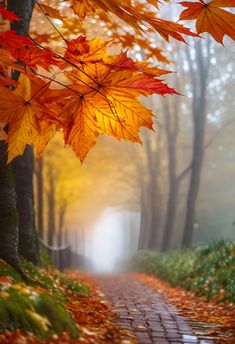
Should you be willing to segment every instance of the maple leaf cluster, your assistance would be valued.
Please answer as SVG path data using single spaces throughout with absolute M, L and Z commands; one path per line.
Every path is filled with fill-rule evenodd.
M 139 131 L 140 127 L 152 128 L 152 112 L 141 104 L 140 97 L 155 94 L 163 95 L 176 93 L 173 89 L 166 85 L 158 78 L 167 72 L 155 67 L 151 67 L 145 62 L 136 62 L 123 51 L 116 55 L 111 55 L 108 51 L 108 43 L 98 38 L 90 40 L 80 34 L 76 39 L 66 40 L 57 29 L 64 43 L 61 54 L 54 49 L 42 46 L 30 36 L 20 36 L 10 29 L 0 33 L 0 138 L 6 140 L 8 145 L 8 161 L 19 155 L 23 154 L 26 144 L 32 144 L 35 148 L 37 158 L 41 155 L 47 144 L 57 130 L 63 131 L 65 143 L 71 146 L 82 162 L 90 149 L 94 146 L 99 135 L 105 134 L 134 142 L 140 142 Z M 180 24 L 156 17 L 155 13 L 147 9 L 153 5 L 158 9 L 158 2 L 149 0 L 146 4 L 124 0 L 120 1 L 92 0 L 73 1 L 69 1 L 71 8 L 80 21 L 97 11 L 108 20 L 110 14 L 118 17 L 127 24 L 133 27 L 138 34 L 142 34 L 147 25 L 151 32 L 156 31 L 167 41 L 171 37 L 184 42 L 183 35 L 198 36 L 189 29 Z M 182 5 L 188 7 L 180 16 L 181 20 L 197 19 L 197 33 L 208 31 L 217 41 L 222 42 L 224 34 L 234 38 L 234 15 L 219 7 L 233 7 L 233 0 L 213 0 L 207 4 L 200 0 L 200 2 L 183 2 Z M 57 4 L 59 8 L 49 6 L 45 3 L 37 3 L 37 7 L 48 20 L 54 26 L 50 18 L 55 18 L 63 22 L 65 17 L 61 7 L 63 1 L 59 0 Z M 0 13 L 3 18 L 9 21 L 21 21 L 14 13 L 0 6 Z M 159 48 L 151 48 L 163 62 L 169 62 L 163 55 Z M 17 70 L 20 74 L 18 81 L 11 79 L 11 70 Z M 140 36 L 136 42 L 143 46 L 146 40 Z M 132 39 L 122 37 L 123 45 Z M 214 20 L 217 25 L 210 26 Z M 229 23 L 225 24 L 226 19 Z

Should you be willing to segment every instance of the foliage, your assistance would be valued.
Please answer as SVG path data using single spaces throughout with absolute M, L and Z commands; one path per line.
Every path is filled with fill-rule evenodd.
M 70 292 L 76 295 L 77 298 L 80 295 L 89 296 L 89 288 L 85 284 L 74 281 L 68 278 L 61 273 L 57 270 L 51 268 L 47 270 L 38 268 L 34 266 L 34 264 L 22 258 L 21 259 L 23 268 L 28 275 L 33 277 L 33 280 L 28 284 L 37 285 L 44 288 L 48 290 L 51 294 L 55 295 L 61 302 L 65 301 L 67 297 L 67 293 Z
M 31 332 L 43 338 L 50 336 L 54 333 L 61 335 L 64 330 L 68 331 L 71 337 L 75 338 L 78 334 L 75 323 L 68 312 L 64 308 L 55 298 L 48 294 L 42 293 L 31 287 L 26 286 L 23 284 L 14 284 L 8 287 L 4 286 L 0 293 L 0 313 L 1 319 L 0 331 L 8 330 L 13 331 L 17 329 L 20 329 Z
M 73 338 L 77 338 L 78 332 L 74 320 L 66 309 L 66 305 L 70 297 L 74 297 L 78 300 L 83 297 L 87 298 L 89 294 L 89 289 L 84 283 L 72 280 L 56 270 L 37 269 L 31 262 L 21 259 L 22 265 L 25 271 L 30 278 L 27 285 L 22 280 L 18 273 L 12 268 L 3 262 L 0 265 L 0 308 L 1 324 L 0 331 L 8 330 L 13 331 L 20 329 L 31 332 L 42 338 L 49 337 L 55 334 L 61 335 L 65 330 Z
M 8 142 L 8 161 L 19 155 L 23 154 L 26 144 L 33 144 L 38 158 L 56 131 L 62 131 L 64 135 L 64 142 L 71 146 L 82 162 L 101 134 L 105 134 L 134 142 L 141 142 L 139 135 L 140 126 L 152 129 L 152 112 L 144 107 L 139 100 L 140 96 L 174 94 L 178 93 L 158 78 L 168 72 L 152 66 L 147 62 L 135 62 L 124 50 L 115 55 L 109 52 L 110 41 L 104 41 L 97 37 L 89 41 L 83 34 L 72 38 L 63 36 L 52 19 L 59 20 L 63 25 L 62 29 L 74 36 L 74 20 L 83 22 L 87 17 L 96 15 L 108 28 L 112 28 L 111 33 L 122 27 L 112 16 L 117 17 L 134 31 L 131 37 L 137 36 L 136 43 L 150 51 L 156 53 L 157 58 L 162 59 L 161 51 L 150 49 L 151 42 L 145 39 L 143 32 L 150 36 L 156 32 L 168 42 L 170 36 L 179 41 L 185 42 L 184 36 L 199 36 L 179 23 L 163 19 L 158 17 L 158 2 L 149 1 L 143 2 L 91 0 L 77 1 L 69 0 L 64 7 L 61 0 L 50 2 L 45 1 L 36 3 L 36 9 L 58 34 L 62 42 L 57 43 L 58 37 L 52 41 L 42 33 L 39 41 L 30 34 L 26 36 L 17 35 L 16 31 L 5 29 L 8 25 L 4 21 L 3 30 L 0 34 L 0 56 L 1 78 L 0 111 L 1 137 Z M 195 19 L 198 33 L 206 31 L 221 43 L 225 34 L 234 39 L 233 13 L 223 10 L 222 7 L 234 7 L 234 2 L 213 0 L 207 4 L 202 0 L 198 3 L 184 2 L 183 6 L 189 7 L 179 17 L 184 20 Z M 20 21 L 19 17 L 1 6 L 0 11 L 3 20 L 11 22 Z M 132 39 L 126 37 L 123 41 L 122 34 L 117 33 L 123 46 L 132 47 Z M 15 81 L 10 78 L 11 69 L 20 71 L 19 81 Z M 3 131 L 4 126 L 8 127 L 8 133 Z
M 40 260 L 39 258 L 40 262 L 40 263 L 43 268 L 48 269 L 52 267 L 52 262 L 50 258 L 48 253 L 44 250 L 40 250 L 39 254 Z
M 0 260 L 0 277 L 10 276 L 16 283 L 18 283 L 22 282 L 22 279 L 20 275 L 14 268 L 7 264 L 2 260 Z
M 182 12 L 180 16 L 180 20 L 189 20 L 196 19 L 196 28 L 198 33 L 209 32 L 213 38 L 220 43 L 223 44 L 223 39 L 225 34 L 226 34 L 235 40 L 235 34 L 234 15 L 231 13 L 222 9 L 224 7 L 234 7 L 234 1 L 232 0 L 225 1 L 217 0 L 213 0 L 208 3 L 203 0 L 198 1 L 200 2 L 181 2 L 181 6 L 182 5 L 188 8 Z
M 153 274 L 169 282 L 174 286 L 181 286 L 198 294 L 198 295 L 205 296 L 207 300 L 224 301 L 229 301 L 235 303 L 235 242 L 224 240 L 220 240 L 211 243 L 203 247 L 198 247 L 191 250 L 183 250 L 179 252 L 159 253 L 145 251 L 141 251 L 134 257 L 133 262 L 134 267 L 140 271 Z

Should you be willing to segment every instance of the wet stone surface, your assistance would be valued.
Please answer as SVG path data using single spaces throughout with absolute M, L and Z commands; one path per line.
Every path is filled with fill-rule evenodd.
M 149 287 L 133 279 L 127 275 L 119 276 L 103 276 L 96 279 L 107 300 L 113 304 L 114 310 L 118 315 L 113 321 L 132 332 L 136 335 L 137 342 L 141 344 L 215 344 L 215 338 L 210 337 L 206 334 L 204 325 L 194 321 L 190 326 L 190 320 L 179 315 L 177 308 L 173 305 L 166 302 L 161 294 L 156 292 Z

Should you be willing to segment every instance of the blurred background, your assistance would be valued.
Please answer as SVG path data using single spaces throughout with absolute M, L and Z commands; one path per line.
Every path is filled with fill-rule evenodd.
M 235 123 L 235 73 L 234 64 L 235 48 L 229 39 L 225 43 L 226 49 L 209 38 L 189 41 L 187 46 L 172 40 L 169 46 L 162 43 L 153 33 L 150 40 L 152 50 L 148 56 L 142 45 L 134 42 L 129 54 L 139 60 L 147 56 L 151 64 L 173 71 L 165 77 L 169 85 L 177 90 L 180 95 L 161 97 L 151 97 L 143 99 L 143 103 L 154 111 L 154 132 L 143 129 L 141 133 L 143 144 L 139 145 L 126 142 L 119 142 L 110 137 L 101 136 L 96 146 L 90 153 L 82 165 L 71 150 L 63 146 L 59 132 L 49 145 L 43 157 L 35 165 L 36 221 L 41 244 L 54 252 L 57 265 L 66 265 L 66 259 L 57 254 L 59 248 L 68 255 L 73 267 L 85 268 L 95 271 L 111 272 L 120 269 L 120 262 L 129 258 L 139 249 L 147 249 L 163 251 L 199 245 L 221 238 L 235 240 L 235 139 L 234 135 Z M 96 28 L 92 31 L 88 20 L 87 25 L 90 36 L 100 35 L 105 38 L 114 34 L 109 27 L 93 17 L 91 25 Z M 131 35 L 130 28 L 122 27 L 120 47 L 124 47 Z M 157 59 L 158 45 L 164 50 L 164 58 Z

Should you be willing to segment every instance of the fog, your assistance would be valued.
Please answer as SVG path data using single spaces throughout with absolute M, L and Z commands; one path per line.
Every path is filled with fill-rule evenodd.
M 110 272 L 122 269 L 122 262 L 127 261 L 137 249 L 149 249 L 158 251 L 177 250 L 184 247 L 190 247 L 221 238 L 235 239 L 235 206 L 234 202 L 235 188 L 235 118 L 234 107 L 235 103 L 234 92 L 235 88 L 234 47 L 229 40 L 225 41 L 226 49 L 209 40 L 190 42 L 189 46 L 183 47 L 177 43 L 173 43 L 167 53 L 172 62 L 167 68 L 175 72 L 165 77 L 168 83 L 181 94 L 162 98 L 153 96 L 143 100 L 144 104 L 154 111 L 154 131 L 141 130 L 142 145 L 121 141 L 105 136 L 100 137 L 96 146 L 81 165 L 72 151 L 63 147 L 59 137 L 55 138 L 49 146 L 43 158 L 44 195 L 54 193 L 54 221 L 47 220 L 51 215 L 50 206 L 45 197 L 43 214 L 44 222 L 44 236 L 42 240 L 47 241 L 49 230 L 48 223 L 54 223 L 53 245 L 69 244 L 73 253 L 73 264 L 75 268 L 79 264 L 93 271 Z M 54 179 L 54 190 L 50 184 L 52 174 Z

